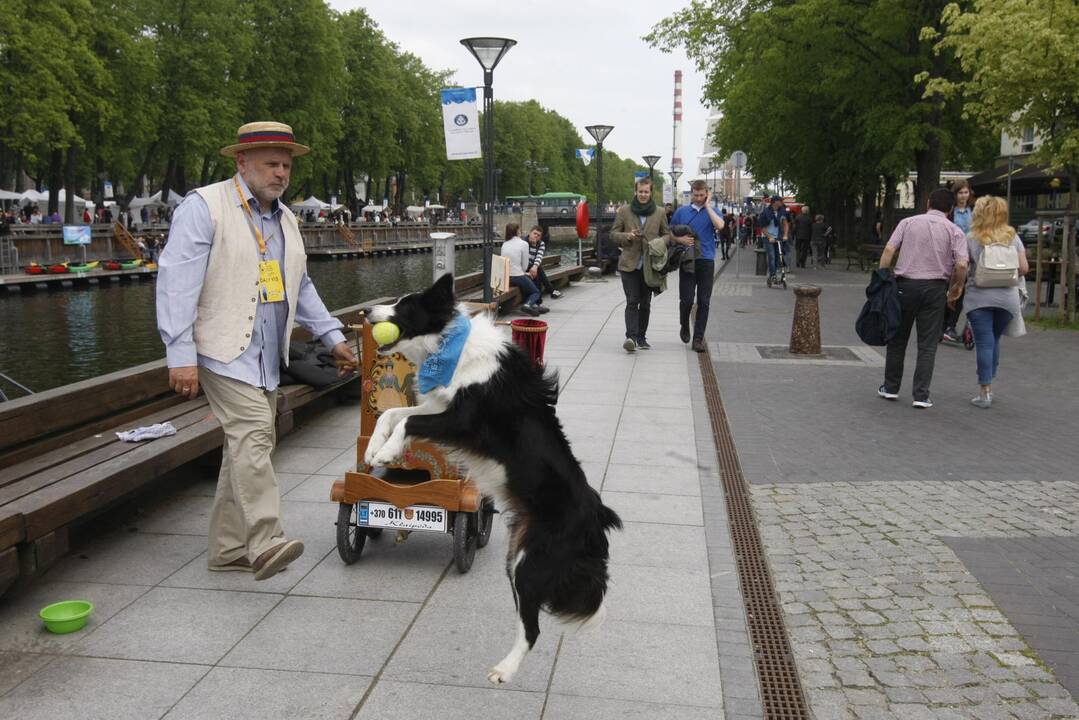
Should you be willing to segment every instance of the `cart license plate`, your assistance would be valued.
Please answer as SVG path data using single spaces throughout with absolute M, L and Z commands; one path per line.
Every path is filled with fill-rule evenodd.
M 447 511 L 442 508 L 427 506 L 411 506 L 401 509 L 389 503 L 366 501 L 360 503 L 358 521 L 359 525 L 369 527 L 379 527 L 410 530 L 433 531 L 447 531 Z

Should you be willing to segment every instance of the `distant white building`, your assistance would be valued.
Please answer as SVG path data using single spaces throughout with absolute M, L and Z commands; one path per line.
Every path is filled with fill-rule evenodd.
M 708 119 L 702 150 L 696 170 L 698 174 L 694 179 L 705 179 L 714 194 L 732 204 L 752 194 L 754 179 L 744 168 L 739 172 L 727 158 L 719 157 L 717 149 L 712 141 L 716 127 L 722 116 L 714 111 Z

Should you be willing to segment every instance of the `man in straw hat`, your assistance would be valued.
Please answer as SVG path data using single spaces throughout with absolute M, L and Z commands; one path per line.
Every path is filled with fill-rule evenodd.
M 220 150 L 222 155 L 235 158 L 238 172 L 227 180 L 193 190 L 175 210 L 167 245 L 160 258 L 157 285 L 157 324 L 166 347 L 170 386 L 183 397 L 194 398 L 202 388 L 225 433 L 223 457 L 209 528 L 208 565 L 210 570 L 253 572 L 256 580 L 268 579 L 303 554 L 303 543 L 286 538 L 280 519 L 280 495 L 270 457 L 275 444 L 276 389 L 279 383 L 279 362 L 288 362 L 289 337 L 297 321 L 321 341 L 342 364 L 357 362 L 341 331 L 341 323 L 330 315 L 307 274 L 304 247 L 296 219 L 280 198 L 288 186 L 293 158 L 309 153 L 309 147 L 296 143 L 290 126 L 275 122 L 253 122 L 239 128 L 237 142 Z

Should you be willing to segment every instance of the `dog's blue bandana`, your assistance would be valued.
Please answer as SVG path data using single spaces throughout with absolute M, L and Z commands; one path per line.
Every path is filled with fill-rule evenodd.
M 466 315 L 458 314 L 443 334 L 439 349 L 422 363 L 418 375 L 418 388 L 420 393 L 427 393 L 441 386 L 447 386 L 450 382 L 457 366 L 464 346 L 471 329 L 471 321 Z

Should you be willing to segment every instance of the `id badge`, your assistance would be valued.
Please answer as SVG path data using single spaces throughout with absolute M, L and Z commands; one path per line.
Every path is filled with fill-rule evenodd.
M 275 260 L 259 261 L 260 283 L 260 295 L 262 302 L 270 303 L 285 301 L 285 292 L 279 262 Z

